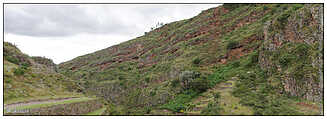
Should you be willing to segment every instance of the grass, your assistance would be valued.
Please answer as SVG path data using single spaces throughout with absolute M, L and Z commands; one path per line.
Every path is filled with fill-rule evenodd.
M 162 107 L 161 105 L 161 109 L 166 109 L 176 112 L 181 112 L 185 111 L 188 107 L 187 103 L 191 101 L 194 97 L 198 96 L 198 93 L 193 91 L 189 91 L 191 90 L 187 91 L 183 93 L 176 96 L 175 99 L 166 104 L 165 103 Z
M 236 97 L 231 94 L 232 89 L 225 89 L 221 90 L 217 90 L 219 91 L 221 96 L 219 101 L 220 105 L 223 109 L 220 114 L 223 115 L 253 115 L 253 110 L 249 107 L 242 105 L 239 103 L 240 99 Z M 233 84 L 229 87 L 235 87 L 235 81 L 228 81 L 225 83 L 231 83 Z M 218 84 L 222 87 L 228 87 L 222 83 L 220 84 Z
M 55 98 L 74 97 L 82 97 L 82 94 L 74 92 L 75 88 L 75 81 L 71 80 L 68 78 L 55 72 L 48 72 L 47 67 L 35 68 L 34 63 L 31 67 L 29 64 L 24 64 L 18 65 L 14 64 L 9 61 L 5 60 L 4 65 L 5 70 L 4 73 L 4 104 L 9 104 L 19 102 L 25 102 L 33 100 L 38 100 Z
M 92 112 L 87 113 L 86 115 L 101 115 L 106 109 L 106 107 L 103 107 L 103 108 L 96 110 Z
M 75 97 L 83 97 L 84 95 L 77 93 L 70 93 L 72 94 L 62 95 L 46 96 L 30 97 L 14 98 L 16 99 L 6 100 L 5 99 L 4 104 L 10 104 L 14 103 L 25 102 L 37 100 L 41 100 L 52 99 L 64 98 Z
M 61 101 L 53 103 L 51 102 L 39 104 L 29 105 L 17 107 L 15 108 L 16 110 L 31 109 L 39 108 L 44 107 L 55 106 L 53 105 L 67 104 L 81 102 L 86 101 L 93 100 L 96 98 L 83 97 L 82 98 L 78 98 L 74 99 Z

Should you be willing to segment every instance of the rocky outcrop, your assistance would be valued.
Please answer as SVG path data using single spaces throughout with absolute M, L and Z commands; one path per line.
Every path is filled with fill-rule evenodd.
M 56 65 L 51 59 L 43 57 L 36 56 L 31 58 L 37 63 L 47 66 L 48 68 L 54 70 L 52 71 L 56 71 L 57 70 Z
M 321 101 L 323 97 L 323 59 L 323 5 L 319 4 L 314 5 L 306 5 L 293 13 L 285 13 L 276 18 L 276 19 L 266 23 L 264 30 L 264 42 L 259 52 L 259 63 L 262 69 L 267 71 L 268 76 L 280 77 L 274 80 L 280 80 L 283 91 L 281 91 L 292 96 L 296 96 L 315 101 Z

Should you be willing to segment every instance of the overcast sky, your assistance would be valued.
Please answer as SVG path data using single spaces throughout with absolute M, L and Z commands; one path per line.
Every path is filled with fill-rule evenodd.
M 99 5 L 100 4 L 92 5 L 88 4 L 80 5 L 33 5 L 29 4 L 21 5 L 6 4 L 5 7 L 4 25 L 5 29 L 5 38 L 4 40 L 15 44 L 23 52 L 31 56 L 44 56 L 52 59 L 56 64 L 70 60 L 76 57 L 115 45 L 142 35 L 156 25 L 157 22 L 167 23 L 184 19 L 190 18 L 198 14 L 203 10 L 218 6 L 218 4 L 188 4 L 183 5 L 179 4 L 173 5 L 158 5 L 123 4 L 119 5 L 115 4 Z

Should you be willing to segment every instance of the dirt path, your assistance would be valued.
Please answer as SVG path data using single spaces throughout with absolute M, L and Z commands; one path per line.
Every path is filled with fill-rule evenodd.
M 220 105 L 223 109 L 223 110 L 220 115 L 253 115 L 252 109 L 246 106 L 244 106 L 239 103 L 240 99 L 236 97 L 233 96 L 232 93 L 233 88 L 235 85 L 237 78 L 234 78 L 234 79 L 227 81 L 218 85 L 218 89 L 217 92 L 220 92 L 221 97 L 219 100 Z
M 78 97 L 70 97 L 66 98 L 62 98 L 54 99 L 38 100 L 31 101 L 25 102 L 21 102 L 17 103 L 9 104 L 4 105 L 5 110 L 6 109 L 9 109 L 23 106 L 32 105 L 38 104 L 49 103 L 54 103 L 63 101 L 75 99 L 80 98 Z
M 253 114 L 252 109 L 248 107 L 244 106 L 239 103 L 240 99 L 232 95 L 232 90 L 235 85 L 237 78 L 232 78 L 232 79 L 221 83 L 216 85 L 215 87 L 207 91 L 197 98 L 190 103 L 195 104 L 195 107 L 191 110 L 187 112 L 185 112 L 189 115 L 201 115 L 201 110 L 203 110 L 206 106 L 207 108 L 208 103 L 214 101 L 214 94 L 219 92 L 220 94 L 219 104 L 223 109 L 218 115 L 249 115 Z

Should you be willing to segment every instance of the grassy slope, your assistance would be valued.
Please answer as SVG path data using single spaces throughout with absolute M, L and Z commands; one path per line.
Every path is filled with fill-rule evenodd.
M 106 109 L 106 107 L 99 109 L 92 112 L 87 113 L 86 115 L 101 115 Z
M 78 87 L 75 82 L 64 76 L 50 69 L 44 65 L 39 64 L 35 62 L 28 56 L 24 54 L 17 48 L 13 45 L 9 43 L 5 42 L 4 45 L 4 56 L 5 54 L 4 61 L 4 103 L 7 104 L 18 102 L 23 102 L 31 100 L 35 100 L 52 98 L 65 97 L 78 97 L 82 95 L 73 91 Z
M 192 102 L 201 95 L 211 94 L 209 92 L 195 91 L 197 88 L 186 90 L 180 76 L 185 71 L 191 71 L 200 73 L 199 79 L 204 79 L 210 81 L 198 80 L 210 83 L 210 87 L 205 87 L 215 91 L 214 86 L 239 74 L 250 71 L 254 69 L 259 70 L 257 66 L 253 66 L 255 58 L 250 58 L 256 55 L 258 48 L 262 45 L 264 34 L 263 30 L 266 22 L 280 17 L 285 13 L 291 14 L 304 6 L 300 4 L 261 4 L 253 5 L 241 5 L 234 8 L 225 8 L 221 6 L 204 11 L 196 17 L 190 19 L 174 22 L 163 26 L 150 32 L 145 35 L 112 47 L 79 57 L 59 65 L 62 73 L 82 82 L 89 93 L 101 95 L 113 105 L 105 111 L 106 114 L 123 115 L 132 114 L 130 115 L 156 114 L 162 110 L 167 114 L 187 111 L 192 106 Z M 222 111 L 215 113 L 228 114 L 237 114 L 252 113 L 257 115 L 282 114 L 300 114 L 294 110 L 298 106 L 292 105 L 295 100 L 272 93 L 273 98 L 282 102 L 278 104 L 265 95 L 265 87 L 269 87 L 268 82 L 259 82 L 267 85 L 256 84 L 247 86 L 248 82 L 236 83 L 245 87 L 247 91 L 252 90 L 255 86 L 264 87 L 257 92 L 251 93 L 249 95 L 263 94 L 264 95 L 254 96 L 250 100 L 235 93 L 231 94 L 230 90 L 221 92 L 221 99 L 210 104 L 215 106 L 200 105 L 203 107 L 207 106 L 203 112 L 209 114 L 214 110 L 220 109 L 215 103 L 220 104 L 224 102 L 233 105 L 230 107 L 222 105 Z M 250 102 L 266 98 L 267 102 Z M 205 101 L 212 100 L 212 96 L 202 99 Z M 230 103 L 224 100 L 229 97 L 233 98 Z M 236 110 L 236 113 L 228 113 L 228 110 Z M 236 62 L 241 58 L 238 64 L 229 63 L 234 61 Z M 295 107 L 287 110 L 285 106 Z M 238 86 L 233 92 L 240 91 Z M 278 90 L 268 90 L 271 92 L 278 92 Z M 258 76 L 262 79 L 270 77 Z M 243 109 L 253 109 L 248 112 Z M 227 63 L 229 65 L 221 65 Z
M 52 103 L 53 102 L 47 103 L 35 104 L 31 105 L 21 106 L 15 108 L 16 110 L 29 109 L 39 108 L 43 107 L 47 107 L 56 105 L 65 104 L 80 102 L 92 100 L 95 100 L 92 98 L 85 97 L 81 98 L 76 98 L 69 100 L 59 101 Z

